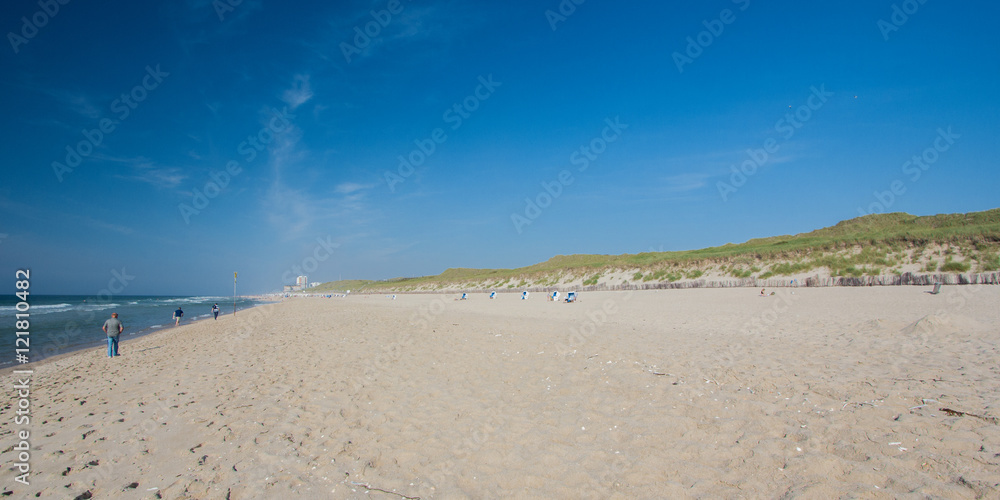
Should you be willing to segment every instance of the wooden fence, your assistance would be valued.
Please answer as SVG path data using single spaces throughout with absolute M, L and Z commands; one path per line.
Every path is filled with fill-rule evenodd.
M 946 285 L 960 285 L 979 284 L 1000 285 L 1000 272 L 966 274 L 924 274 L 904 273 L 899 275 L 847 277 L 810 277 L 800 281 L 789 278 L 772 278 L 766 279 L 746 278 L 722 280 L 696 280 L 692 281 L 625 284 L 611 285 L 601 284 L 571 288 L 566 286 L 541 286 L 512 289 L 488 289 L 468 288 L 432 291 L 390 292 L 383 291 L 361 292 L 374 294 L 397 293 L 487 293 L 494 291 L 506 293 L 527 291 L 533 293 L 544 293 L 557 290 L 582 292 L 599 291 L 651 290 L 666 289 L 723 288 L 747 287 L 752 288 L 819 287 L 846 286 L 856 287 L 865 286 L 897 286 L 912 285 L 927 286 L 939 283 Z

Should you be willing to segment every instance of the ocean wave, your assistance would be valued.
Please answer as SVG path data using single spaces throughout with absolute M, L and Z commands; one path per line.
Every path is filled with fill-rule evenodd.
M 218 302 L 221 300 L 219 297 L 201 296 L 195 297 L 186 297 L 167 299 L 158 299 L 157 302 L 164 304 L 196 304 Z
M 15 306 L 5 306 L 0 309 L 0 316 L 13 316 L 17 313 L 40 314 L 54 313 L 68 311 L 73 308 L 73 304 L 63 303 L 58 304 L 36 305 L 30 305 L 28 311 L 18 311 Z
M 175 298 L 173 299 L 154 299 L 153 304 L 182 304 L 191 302 L 191 298 Z
M 30 315 L 42 315 L 72 312 L 83 313 L 87 313 L 120 307 L 122 305 L 118 303 L 81 303 L 76 305 L 67 303 L 53 304 L 31 305 L 27 311 L 20 311 L 16 310 L 15 306 L 6 306 L 0 307 L 0 317 L 11 317 L 18 313 L 23 313 L 27 312 Z
M 98 311 L 116 307 L 121 307 L 121 304 L 115 303 L 108 303 L 104 304 L 100 303 L 93 304 L 85 303 L 80 305 L 77 309 L 81 311 Z
M 68 303 L 58 303 L 60 304 L 36 305 L 31 305 L 30 308 L 33 311 L 41 310 L 45 310 L 64 309 L 73 307 L 73 305 Z M 4 308 L 7 309 L 14 310 L 14 306 L 9 308 Z
M 58 303 L 60 304 L 37 305 L 30 306 L 33 309 L 43 309 L 54 308 L 71 307 L 73 304 L 65 303 Z

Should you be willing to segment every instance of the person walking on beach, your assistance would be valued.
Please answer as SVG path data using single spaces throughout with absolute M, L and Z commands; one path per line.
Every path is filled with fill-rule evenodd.
M 118 313 L 114 312 L 111 316 L 104 324 L 102 328 L 107 335 L 108 347 L 108 354 L 109 358 L 120 355 L 118 354 L 119 336 L 124 331 L 123 323 L 118 318 Z
M 179 306 L 177 310 L 174 312 L 173 317 L 175 320 L 175 326 L 179 325 L 179 321 L 180 321 L 183 315 L 183 312 L 180 306 Z
M 220 312 L 220 309 L 217 303 L 213 305 L 212 312 L 214 316 L 214 318 L 216 321 Z

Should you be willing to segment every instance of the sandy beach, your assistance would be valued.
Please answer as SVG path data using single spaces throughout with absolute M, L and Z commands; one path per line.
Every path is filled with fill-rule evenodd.
M 119 359 L 108 359 L 103 348 L 84 351 L 32 367 L 29 425 L 15 425 L 16 395 L 9 396 L 0 421 L 5 469 L 1 491 L 14 497 L 93 498 L 779 498 L 1000 498 L 1000 286 L 946 286 L 939 295 L 927 294 L 928 287 L 784 288 L 765 298 L 751 288 L 587 293 L 575 304 L 555 303 L 536 293 L 523 302 L 517 293 L 455 301 L 456 295 L 351 296 L 345 299 L 297 298 L 123 342 Z M 18 431 L 30 430 L 30 486 L 17 483 Z M 1 378 L 10 395 L 18 378 L 8 370 Z

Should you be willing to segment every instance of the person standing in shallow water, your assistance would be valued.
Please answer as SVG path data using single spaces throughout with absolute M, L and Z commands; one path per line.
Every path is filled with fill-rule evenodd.
M 180 321 L 183 315 L 183 312 L 181 307 L 179 306 L 177 310 L 174 313 L 173 317 L 175 320 L 175 326 L 179 325 L 179 321 Z
M 118 318 L 118 313 L 114 312 L 111 316 L 104 324 L 102 328 L 105 333 L 106 333 L 108 342 L 108 356 L 111 357 L 118 356 L 118 347 L 120 335 L 124 329 L 123 324 Z
M 214 316 L 214 318 L 216 321 L 220 312 L 220 309 L 217 303 L 213 305 L 212 312 Z

